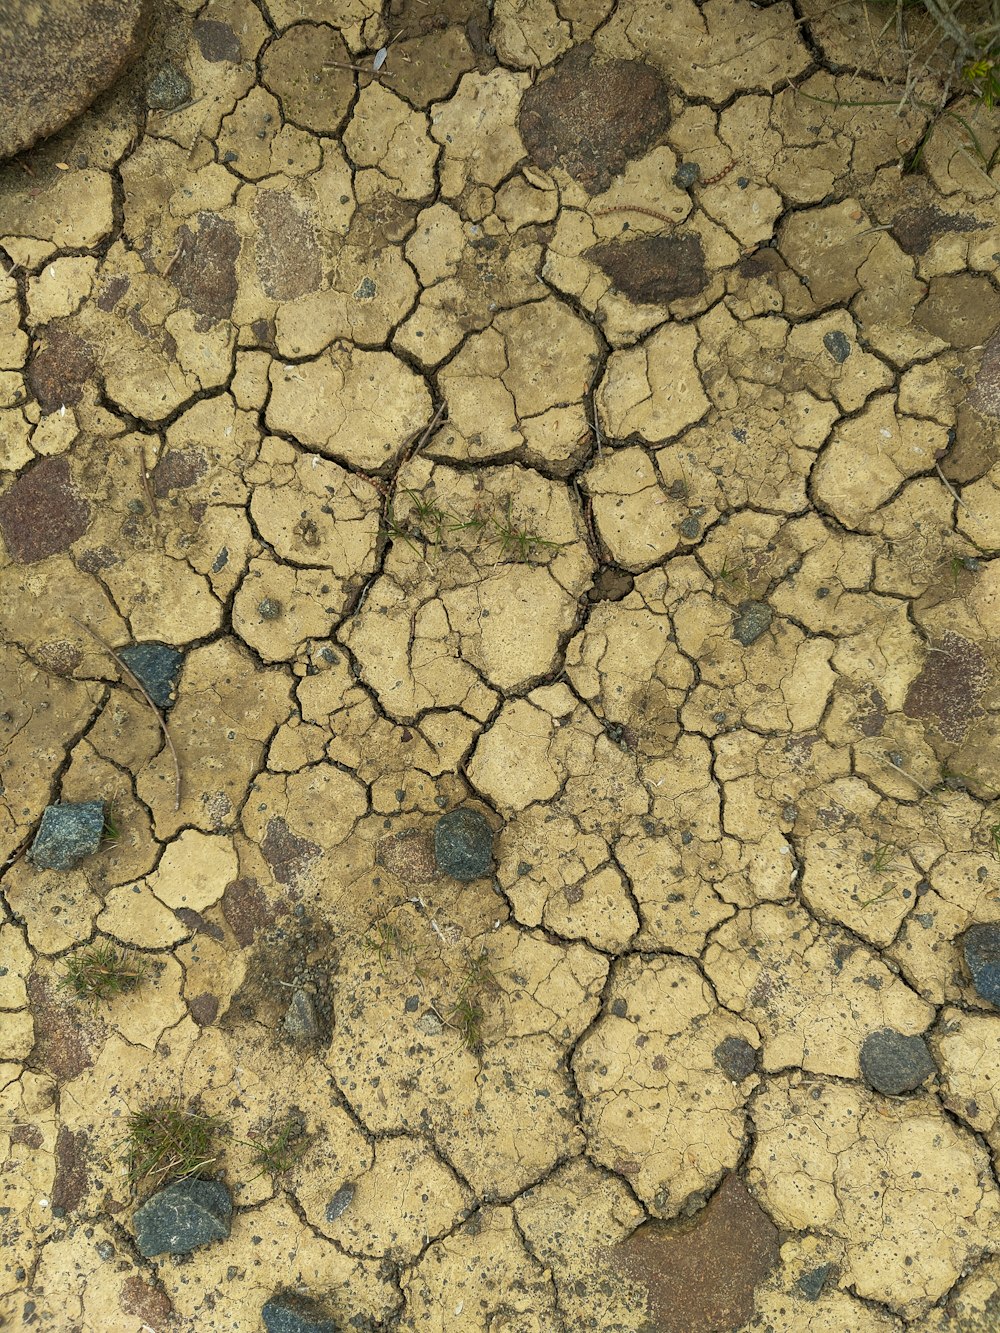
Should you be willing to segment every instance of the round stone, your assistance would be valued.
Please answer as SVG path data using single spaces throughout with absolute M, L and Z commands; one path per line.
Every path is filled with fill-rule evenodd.
M 892 1029 L 885 1028 L 870 1033 L 862 1045 L 860 1060 L 862 1075 L 872 1089 L 885 1095 L 897 1095 L 917 1089 L 937 1069 L 924 1038 L 916 1035 L 907 1036 Z
M 435 826 L 434 841 L 435 858 L 438 869 L 443 873 L 465 882 L 481 878 L 490 872 L 493 862 L 493 830 L 482 813 L 474 809 L 462 807 L 451 811 L 440 817 Z
M 192 85 L 186 75 L 168 62 L 158 69 L 147 85 L 147 105 L 153 110 L 173 110 L 181 106 L 192 98 Z

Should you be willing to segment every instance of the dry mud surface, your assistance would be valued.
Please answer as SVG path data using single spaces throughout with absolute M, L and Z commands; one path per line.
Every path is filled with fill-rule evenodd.
M 597 0 L 183 0 L 162 14 L 145 62 L 72 128 L 0 169 L 0 858 L 4 914 L 0 932 L 0 1301 L 9 1326 L 56 1332 L 250 1333 L 275 1291 L 319 1299 L 338 1329 L 514 1333 L 744 1329 L 822 1333 L 968 1333 L 1000 1327 L 1000 1014 L 967 966 L 965 931 L 1000 922 L 1000 560 L 1000 209 L 991 179 L 997 121 L 971 98 L 934 120 L 926 88 L 900 106 L 904 66 L 878 11 L 850 4 Z M 128 1116 L 167 1099 L 225 1122 L 220 1173 L 235 1203 L 230 1236 L 182 1257 L 140 1255 L 123 1157 Z M 110 824 L 99 851 L 61 872 L 29 855 L 44 807 L 104 800 Z M 112 941 L 146 961 L 143 983 L 105 1005 L 80 1004 L 60 982 L 81 945 Z M 494 834 L 494 872 L 464 883 L 438 867 L 434 823 L 459 805 L 482 811 Z M 181 782 L 154 716 L 108 650 L 149 642 L 173 648 L 180 672 L 167 717 Z M 293 1117 L 299 1150 L 261 1170 L 253 1148 Z

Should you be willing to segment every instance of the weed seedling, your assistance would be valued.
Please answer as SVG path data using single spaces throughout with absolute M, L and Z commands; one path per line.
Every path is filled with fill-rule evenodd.
M 253 1149 L 252 1162 L 258 1168 L 258 1175 L 266 1173 L 273 1177 L 289 1170 L 302 1158 L 308 1146 L 304 1120 L 300 1113 L 292 1112 L 287 1117 L 253 1139 L 252 1144 Z
M 988 835 L 993 854 L 1000 861 L 1000 823 L 995 823 L 988 830 Z
M 893 859 L 896 849 L 886 844 L 878 843 L 874 853 L 862 853 L 862 861 L 871 874 L 884 874 L 898 868 Z
M 483 1030 L 485 1015 L 482 999 L 486 992 L 498 989 L 497 980 L 490 964 L 488 951 L 484 948 L 476 955 L 468 957 L 457 1000 L 451 1010 L 448 1022 L 459 1031 L 464 1047 L 474 1054 L 480 1054 L 484 1045 Z
M 375 955 L 380 969 L 384 974 L 387 962 L 410 956 L 414 951 L 414 946 L 397 925 L 387 917 L 383 917 L 374 923 L 373 932 L 363 938 L 363 945 Z
M 78 999 L 92 1001 L 96 1006 L 102 1002 L 109 1002 L 118 995 L 135 989 L 147 974 L 146 960 L 132 955 L 107 940 L 80 950 L 69 958 L 60 982 Z
M 136 1194 L 153 1192 L 168 1183 L 204 1175 L 216 1168 L 221 1156 L 215 1142 L 223 1124 L 217 1118 L 184 1110 L 178 1103 L 162 1105 L 132 1114 L 129 1119 L 126 1158 L 129 1183 Z
M 479 1054 L 483 1048 L 483 1026 L 485 1014 L 479 999 L 467 994 L 462 994 L 450 1013 L 450 1023 L 458 1030 L 465 1048 L 473 1054 Z

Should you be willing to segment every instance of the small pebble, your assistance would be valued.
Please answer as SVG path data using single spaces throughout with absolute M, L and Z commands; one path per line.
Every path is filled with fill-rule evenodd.
M 434 835 L 434 849 L 437 868 L 443 873 L 464 882 L 473 881 L 490 873 L 493 863 L 493 829 L 481 811 L 461 806 L 440 817 L 436 823 Z

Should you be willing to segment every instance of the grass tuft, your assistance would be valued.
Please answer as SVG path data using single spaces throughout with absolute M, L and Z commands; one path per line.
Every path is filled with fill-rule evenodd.
M 78 951 L 67 960 L 65 972 L 61 976 L 61 984 L 78 999 L 98 1004 L 111 1001 L 119 995 L 134 990 L 147 975 L 148 967 L 146 959 L 135 956 L 107 940 Z
M 216 1169 L 222 1153 L 216 1146 L 216 1140 L 223 1123 L 217 1118 L 185 1110 L 177 1103 L 167 1103 L 132 1114 L 129 1119 L 126 1155 L 128 1180 L 135 1194 L 152 1193 L 169 1183 L 206 1175 Z
M 258 1174 L 267 1173 L 273 1177 L 289 1170 L 302 1158 L 308 1147 L 309 1140 L 304 1119 L 301 1113 L 293 1110 L 286 1117 L 252 1139 L 252 1162 L 258 1169 Z

